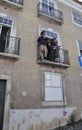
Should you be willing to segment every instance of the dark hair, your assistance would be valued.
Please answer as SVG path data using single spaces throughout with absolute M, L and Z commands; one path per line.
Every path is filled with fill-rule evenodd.
M 45 32 L 45 31 L 44 29 L 41 33 L 42 36 Z
M 51 43 L 52 42 L 57 39 L 55 37 L 51 39 Z
M 54 38 L 51 39 L 54 40 L 55 39 L 56 40 L 55 36 Z

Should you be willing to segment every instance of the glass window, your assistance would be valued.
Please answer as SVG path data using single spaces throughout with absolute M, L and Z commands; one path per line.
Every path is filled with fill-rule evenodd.
M 48 13 L 54 13 L 54 9 L 57 8 L 56 3 L 54 1 L 46 0 L 40 0 L 42 4 L 41 7 L 42 5 L 42 10 L 47 12 Z
M 50 38 L 55 38 L 53 37 L 57 38 L 58 41 L 59 39 L 59 33 L 52 31 L 48 29 L 42 28 L 41 31 L 44 30 L 46 34 L 46 37 L 52 39 Z
M 4 22 L 3 21 L 3 18 L 1 16 L 0 18 L 0 23 Z
M 80 40 L 78 40 L 79 48 L 80 54 L 82 57 L 82 41 Z
M 79 14 L 75 12 L 73 12 L 73 19 L 76 24 L 81 25 L 82 25 L 82 16 Z
M 12 25 L 13 21 L 11 19 L 0 17 L 0 22 L 1 24 Z

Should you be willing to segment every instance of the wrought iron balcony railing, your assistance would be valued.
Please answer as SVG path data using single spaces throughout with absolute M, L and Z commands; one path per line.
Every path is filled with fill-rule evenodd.
M 23 6 L 24 0 L 5 0 L 3 1 L 10 2 L 16 4 L 20 6 Z
M 1 37 L 0 35 L 0 53 L 6 53 L 10 54 L 19 55 L 20 45 L 20 38 L 15 37 L 11 36 L 6 36 L 6 37 L 2 35 Z
M 46 5 L 48 7 L 42 6 L 44 5 L 40 2 L 38 5 L 37 9 L 38 13 L 38 16 L 41 16 L 39 15 L 44 16 L 57 22 L 62 23 L 63 23 L 63 13 L 60 11 L 50 7 Z
M 38 63 L 39 63 L 43 64 L 41 63 L 45 64 L 49 64 L 53 65 L 62 66 L 69 67 L 70 63 L 69 57 L 68 50 L 63 49 L 61 48 L 55 49 L 55 50 L 50 47 L 48 47 L 48 53 L 46 58 L 41 58 L 40 53 L 40 46 L 37 46 L 37 59 Z M 43 52 L 43 56 L 44 54 L 46 52 Z

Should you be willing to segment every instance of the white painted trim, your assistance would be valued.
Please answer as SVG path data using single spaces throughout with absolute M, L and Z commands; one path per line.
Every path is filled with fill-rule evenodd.
M 13 19 L 10 15 L 10 17 L 6 15 L 4 17 L 4 14 L 0 13 L 0 16 L 4 18 L 8 18 L 8 19 L 12 20 L 12 25 L 7 25 L 2 23 L 1 25 L 4 25 L 11 28 L 11 32 L 10 35 L 15 36 L 16 36 L 16 27 L 14 27 L 15 19 L 14 21 L 14 17 Z M 14 32 L 14 30 L 15 30 L 15 31 Z
M 82 27 L 82 25 L 79 24 L 74 21 L 73 14 L 73 9 L 71 13 L 72 17 L 72 20 L 73 24 L 78 25 L 76 26 Z M 77 12 L 76 11 L 76 13 L 77 13 Z
M 72 7 L 72 8 L 77 10 L 81 12 L 82 12 L 82 5 L 79 4 L 71 0 L 58 0 L 58 1 L 67 5 L 68 6 Z
M 9 120 L 10 106 L 10 100 L 11 86 L 11 75 L 0 75 L 0 80 L 6 80 L 7 81 L 6 86 L 6 91 L 5 100 L 4 113 L 3 126 L 3 130 L 9 130 Z

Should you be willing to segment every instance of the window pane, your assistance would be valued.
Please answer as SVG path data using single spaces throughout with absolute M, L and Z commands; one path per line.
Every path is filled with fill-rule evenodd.
M 51 36 L 51 32 L 49 31 L 47 31 L 47 35 L 50 36 Z
M 75 12 L 73 12 L 73 16 L 74 22 L 80 25 L 82 25 L 82 16 L 79 14 Z
M 0 18 L 0 23 L 4 22 L 3 21 L 3 18 L 1 16 Z
M 12 25 L 12 20 L 8 20 L 8 24 L 11 25 Z
M 7 24 L 8 23 L 8 19 L 4 19 L 4 22 L 3 23 Z

